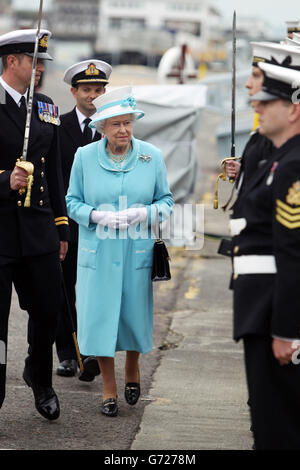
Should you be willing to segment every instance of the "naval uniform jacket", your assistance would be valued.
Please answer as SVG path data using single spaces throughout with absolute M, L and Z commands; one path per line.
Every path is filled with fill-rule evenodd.
M 252 133 L 250 138 L 246 145 L 242 155 L 241 164 L 239 175 L 236 182 L 236 187 L 239 187 L 239 194 L 242 189 L 246 185 L 248 181 L 256 171 L 260 167 L 270 158 L 273 146 L 270 140 L 260 134 L 257 129 L 256 131 Z M 242 181 L 240 182 L 241 177 Z
M 34 179 L 31 194 L 31 204 L 29 208 L 24 208 L 24 203 L 26 194 L 20 195 L 18 190 L 10 190 L 10 175 L 15 166 L 16 160 L 22 156 L 25 124 L 25 119 L 18 106 L 10 95 L 2 90 L 6 97 L 5 103 L 0 103 L 0 144 L 1 148 L 0 163 L 0 257 L 17 257 L 42 255 L 59 250 L 59 240 L 68 240 L 69 234 L 68 221 L 65 204 L 58 138 L 57 126 L 51 123 L 47 123 L 39 119 L 37 101 L 52 103 L 50 98 L 41 94 L 35 94 L 33 100 L 31 127 L 30 131 L 27 160 L 34 164 Z
M 237 340 L 250 334 L 276 336 L 293 339 L 299 337 L 300 313 L 300 165 L 300 134 L 290 139 L 278 149 L 274 148 L 271 157 L 266 164 L 257 170 L 248 181 L 233 208 L 232 219 L 240 219 L 241 231 L 233 237 L 233 258 L 245 255 L 273 255 L 275 259 L 276 269 L 275 273 L 234 274 L 234 338 Z
M 86 143 L 77 117 L 76 108 L 73 109 L 73 110 L 61 116 L 61 125 L 59 129 L 62 160 L 62 167 L 65 195 L 67 192 L 70 175 L 75 153 L 79 147 L 83 147 Z M 69 219 L 70 229 L 70 242 L 74 242 L 77 243 L 78 239 L 78 224 L 71 219 Z M 96 130 L 93 141 L 97 141 L 101 139 L 101 135 Z

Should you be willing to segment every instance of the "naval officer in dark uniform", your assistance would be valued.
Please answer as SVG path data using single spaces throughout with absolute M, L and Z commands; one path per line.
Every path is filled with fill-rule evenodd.
M 242 155 L 241 162 L 228 160 L 226 163 L 226 175 L 236 180 L 235 185 L 239 192 L 256 170 L 266 162 L 272 151 L 272 142 L 264 136 L 259 133 L 258 124 L 259 114 L 255 112 L 253 122 L 253 128 L 249 139 L 245 147 Z M 265 48 L 263 42 L 251 42 L 252 48 L 252 71 L 245 85 L 248 90 L 250 98 L 261 90 L 264 76 L 258 65 L 260 61 L 271 63 L 280 59 L 281 55 L 277 43 L 268 43 L 274 45 L 273 49 Z
M 101 139 L 101 135 L 94 129 L 87 127 L 96 111 L 92 101 L 99 96 L 103 94 L 112 70 L 111 66 L 105 61 L 91 59 L 74 64 L 64 72 L 64 81 L 71 86 L 71 92 L 75 99 L 76 105 L 71 111 L 61 116 L 60 139 L 65 194 L 67 192 L 74 156 L 78 148 Z M 63 298 L 60 312 L 56 342 L 57 353 L 60 362 L 56 373 L 61 376 L 75 376 L 77 369 L 76 353 L 70 330 L 70 321 L 66 304 Z M 62 266 L 74 326 L 77 322 L 75 290 L 77 266 L 78 232 L 78 225 L 70 219 L 70 240 L 68 252 Z M 79 381 L 92 381 L 100 372 L 97 359 L 93 357 L 83 357 L 84 372 L 79 375 Z
M 257 450 L 274 449 L 300 449 L 300 419 L 299 396 L 300 370 L 298 355 L 299 351 L 300 325 L 300 165 L 300 105 L 294 102 L 295 84 L 300 85 L 300 54 L 297 49 L 282 46 L 283 60 L 277 65 L 261 62 L 259 66 L 264 74 L 263 91 L 252 97 L 255 111 L 260 115 L 260 134 L 270 139 L 274 147 L 271 158 L 254 174 L 235 204 L 230 222 L 233 239 L 234 340 L 244 339 L 245 364 L 255 445 Z
M 266 156 L 268 156 L 272 150 L 272 143 L 258 132 L 258 125 L 259 115 L 255 112 L 253 122 L 253 127 L 250 138 L 246 145 L 242 155 L 241 162 L 228 160 L 225 165 L 227 177 L 236 180 L 236 187 L 240 188 L 256 170 L 259 166 L 263 165 L 266 160 Z M 278 63 L 278 49 L 272 51 L 274 55 L 271 55 L 271 50 L 264 47 L 264 42 L 251 42 L 253 51 L 252 66 L 252 72 L 245 85 L 249 92 L 250 97 L 261 90 L 263 79 L 263 74 L 258 65 L 260 61 L 270 63 Z M 287 45 L 298 45 L 294 43 L 288 39 L 293 39 L 293 33 L 300 32 L 300 22 L 298 21 L 286 21 L 287 27 L 287 39 L 283 42 Z M 272 43 L 276 46 L 277 43 Z
M 28 332 L 29 352 L 25 362 L 23 377 L 27 385 L 32 388 L 36 408 L 41 415 L 50 420 L 58 419 L 60 411 L 58 398 L 52 387 L 52 348 L 55 338 L 60 301 L 61 283 L 60 261 L 64 259 L 67 249 L 69 233 L 68 220 L 66 212 L 58 137 L 59 114 L 58 109 L 47 96 L 34 93 L 27 159 L 27 163 L 31 162 L 33 175 L 22 167 L 22 156 L 28 96 L 32 70 L 33 53 L 35 44 L 36 30 L 18 30 L 0 36 L 0 53 L 3 65 L 3 73 L 0 79 L 0 144 L 1 148 L 0 169 L 0 288 L 1 295 L 0 310 L 0 407 L 4 401 L 7 351 L 8 321 L 13 281 L 17 291 L 21 308 L 28 311 L 30 322 Z M 48 30 L 41 30 L 39 36 L 38 56 L 35 85 L 44 69 L 43 60 L 52 60 L 47 51 L 48 41 L 51 34 Z

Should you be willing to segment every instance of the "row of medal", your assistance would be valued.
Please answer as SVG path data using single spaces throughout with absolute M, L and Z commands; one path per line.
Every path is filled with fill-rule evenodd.
M 60 125 L 59 111 L 59 107 L 51 104 L 49 103 L 39 101 L 37 102 L 38 106 L 38 113 L 40 120 L 45 122 L 47 123 L 51 123 L 55 125 Z

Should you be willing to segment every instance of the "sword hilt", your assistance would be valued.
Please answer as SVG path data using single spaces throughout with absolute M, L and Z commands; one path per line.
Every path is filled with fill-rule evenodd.
M 240 157 L 227 157 L 222 160 L 220 166 L 223 167 L 223 171 L 222 173 L 218 175 L 216 182 L 215 187 L 214 204 L 213 205 L 214 209 L 218 209 L 218 190 L 220 178 L 222 181 L 226 181 L 226 172 L 225 165 L 227 161 L 240 160 Z M 233 178 L 229 178 L 230 183 L 234 183 L 235 179 Z
M 16 166 L 21 168 L 25 170 L 27 173 L 27 191 L 24 204 L 24 207 L 30 207 L 31 201 L 31 190 L 34 178 L 33 176 L 34 170 L 34 166 L 31 162 L 27 161 L 23 161 L 19 158 L 16 163 Z M 25 188 L 20 188 L 19 193 L 19 194 L 23 194 L 25 192 Z
M 221 166 L 225 165 L 224 166 L 224 170 L 225 168 L 227 160 L 228 161 L 239 161 L 240 159 L 240 157 L 228 157 L 224 159 L 221 162 Z M 229 182 L 233 184 L 235 180 L 235 178 L 233 177 L 229 177 Z

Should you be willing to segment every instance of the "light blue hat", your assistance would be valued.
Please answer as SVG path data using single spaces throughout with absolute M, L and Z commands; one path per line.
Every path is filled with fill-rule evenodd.
M 89 127 L 96 127 L 96 123 L 103 120 L 113 117 L 128 114 L 135 114 L 135 119 L 139 119 L 144 116 L 144 112 L 142 110 L 136 109 L 136 102 L 132 92 L 132 86 L 126 86 L 124 87 L 118 88 L 97 97 L 93 102 L 94 105 L 97 111 L 96 110 L 95 118 L 90 122 Z

